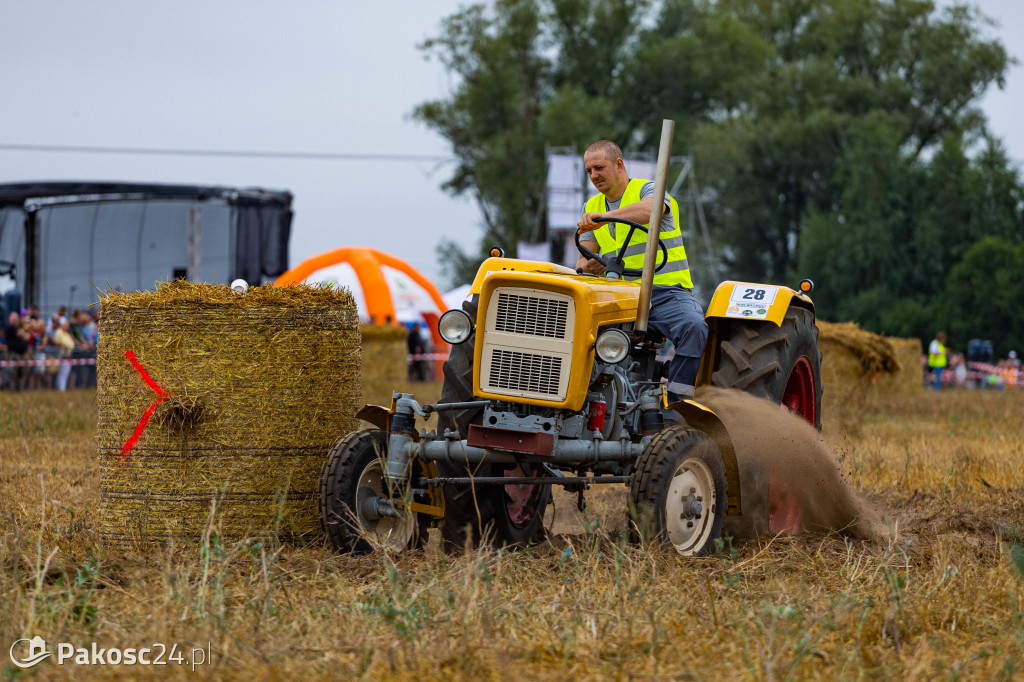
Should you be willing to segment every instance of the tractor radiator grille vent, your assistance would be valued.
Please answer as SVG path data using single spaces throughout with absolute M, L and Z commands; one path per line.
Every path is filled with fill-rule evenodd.
M 567 298 L 562 300 L 499 292 L 498 297 L 495 324 L 495 331 L 560 339 L 565 339 L 569 304 Z
M 531 392 L 558 396 L 562 362 L 562 358 L 558 357 L 506 350 L 496 348 L 492 351 L 488 385 L 493 389 L 500 389 Z

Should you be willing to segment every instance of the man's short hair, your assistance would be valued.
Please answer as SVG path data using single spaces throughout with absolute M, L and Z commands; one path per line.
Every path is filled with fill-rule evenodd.
M 607 140 L 600 140 L 590 145 L 585 152 L 585 154 L 593 153 L 601 150 L 611 162 L 623 158 L 622 152 L 618 145 L 611 141 Z

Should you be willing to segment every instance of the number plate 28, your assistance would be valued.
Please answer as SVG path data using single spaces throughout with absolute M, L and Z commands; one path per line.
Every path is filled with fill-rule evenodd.
M 774 301 L 778 291 L 778 287 L 755 285 L 741 283 L 735 285 L 730 296 L 729 303 L 725 316 L 732 318 L 759 319 L 766 319 L 770 307 Z

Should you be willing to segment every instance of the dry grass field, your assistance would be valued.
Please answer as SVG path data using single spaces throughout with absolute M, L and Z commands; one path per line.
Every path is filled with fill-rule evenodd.
M 623 542 L 624 489 L 594 492 L 587 515 L 576 515 L 572 497 L 558 495 L 559 520 L 546 543 L 517 553 L 486 549 L 450 557 L 434 548 L 395 556 L 338 557 L 320 545 L 295 546 L 271 540 L 220 541 L 214 523 L 203 541 L 178 543 L 144 555 L 118 553 L 100 546 L 97 529 L 99 504 L 94 392 L 0 394 L 0 645 L 4 678 L 73 679 L 103 678 L 336 679 L 1024 679 L 1024 392 L 954 391 L 873 403 L 865 413 L 828 415 L 823 435 L 854 489 L 890 513 L 892 541 L 879 546 L 833 534 L 809 533 L 724 545 L 718 556 L 695 561 Z M 7 655 L 13 641 L 34 636 L 83 648 L 177 647 L 185 662 L 156 666 L 43 662 L 28 671 L 13 667 Z M 201 647 L 210 657 L 193 672 L 187 660 Z M 437 385 L 419 385 L 419 396 L 435 398 Z

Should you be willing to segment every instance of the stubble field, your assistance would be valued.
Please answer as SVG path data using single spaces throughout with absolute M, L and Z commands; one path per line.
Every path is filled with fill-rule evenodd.
M 871 410 L 826 416 L 823 437 L 853 488 L 888 515 L 891 541 L 875 545 L 833 533 L 807 533 L 725 544 L 717 557 L 686 559 L 622 540 L 625 488 L 592 493 L 587 515 L 576 514 L 572 496 L 556 495 L 556 520 L 546 543 L 520 552 L 481 550 L 448 557 L 435 548 L 399 555 L 337 556 L 318 544 L 297 547 L 270 539 L 221 542 L 213 532 L 200 542 L 179 543 L 145 555 L 114 552 L 98 542 L 99 491 L 93 392 L 0 394 L 0 645 L 4 677 L 87 678 L 374 679 L 1022 679 L 1024 671 L 1024 391 L 952 391 L 872 403 Z M 210 652 L 200 666 L 89 665 L 47 660 L 24 672 L 10 664 L 8 649 L 15 640 L 35 636 L 80 647 L 121 648 L 176 644 L 187 660 L 195 648 Z M 436 384 L 414 387 L 424 398 L 436 398 Z

